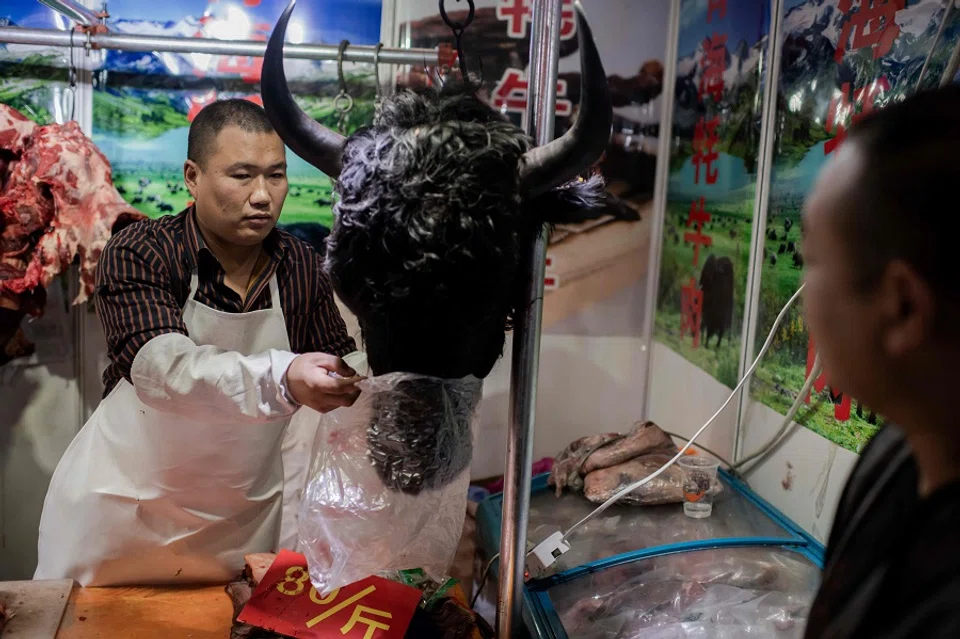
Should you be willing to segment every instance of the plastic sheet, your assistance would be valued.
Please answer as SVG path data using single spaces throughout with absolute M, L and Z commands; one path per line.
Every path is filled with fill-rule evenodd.
M 757 637 L 772 638 L 801 637 L 819 580 L 819 570 L 803 557 L 789 551 L 759 548 L 706 550 L 656 557 L 608 569 L 564 584 L 550 590 L 549 594 L 569 636 L 578 639 L 664 639 Z
M 313 457 L 300 514 L 301 551 L 305 554 L 314 586 L 323 594 L 381 572 L 421 568 L 431 577 L 441 581 L 455 554 L 465 515 L 474 434 L 473 429 L 483 383 L 474 377 L 449 381 L 418 375 L 394 373 L 361 381 L 361 396 L 352 407 L 339 409 L 322 417 L 314 444 Z
M 712 517 L 698 520 L 684 516 L 682 504 L 637 507 L 617 504 L 578 530 L 572 538 L 571 550 L 562 556 L 550 570 L 555 573 L 619 554 L 665 544 L 704 539 L 759 536 L 788 538 L 789 534 L 737 491 L 727 487 L 715 497 Z M 535 494 L 532 499 L 529 522 L 529 538 L 538 543 L 557 530 L 567 530 L 571 524 L 581 519 L 597 506 L 580 495 L 565 493 L 558 499 L 551 490 Z

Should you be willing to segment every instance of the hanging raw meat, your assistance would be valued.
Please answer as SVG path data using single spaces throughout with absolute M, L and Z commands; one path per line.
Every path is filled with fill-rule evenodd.
M 79 259 L 81 288 L 74 303 L 84 302 L 93 292 L 95 269 L 100 253 L 114 231 L 145 216 L 127 204 L 113 186 L 111 168 L 106 158 L 82 132 L 76 122 L 39 126 L 8 106 L 0 104 L 0 365 L 33 352 L 33 346 L 24 338 L 20 324 L 25 315 L 41 316 L 46 301 L 45 288 L 75 260 Z

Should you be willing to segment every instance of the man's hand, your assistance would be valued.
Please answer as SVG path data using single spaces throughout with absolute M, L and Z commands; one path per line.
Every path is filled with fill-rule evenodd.
M 294 359 L 286 373 L 287 387 L 294 400 L 321 413 L 329 412 L 337 408 L 351 406 L 361 393 L 356 384 L 359 380 L 356 373 L 340 357 L 319 353 L 309 353 L 300 355 Z M 334 376 L 329 373 L 335 373 L 341 377 Z

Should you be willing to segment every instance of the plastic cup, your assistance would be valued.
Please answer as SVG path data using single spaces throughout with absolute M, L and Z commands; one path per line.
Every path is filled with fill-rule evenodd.
M 711 516 L 713 503 L 713 493 L 712 489 L 716 481 L 719 462 L 711 459 L 699 456 L 686 456 L 677 461 L 683 472 L 684 514 L 689 517 L 697 519 L 707 518 Z

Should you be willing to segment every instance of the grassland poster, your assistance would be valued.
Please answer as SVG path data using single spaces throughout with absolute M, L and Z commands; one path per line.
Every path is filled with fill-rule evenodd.
M 106 51 L 94 75 L 93 116 L 93 139 L 113 164 L 115 183 L 129 203 L 151 216 L 180 212 L 190 198 L 182 183 L 182 164 L 186 156 L 187 132 L 191 120 L 204 105 L 221 98 L 242 97 L 258 102 L 262 58 L 200 54 Z M 129 0 L 113 0 L 109 5 L 109 29 L 129 34 L 265 41 L 286 4 L 285 0 L 245 0 L 241 2 L 209 0 L 174 0 L 156 4 Z M 344 39 L 355 45 L 372 45 L 380 41 L 380 0 L 316 0 L 298 5 L 288 30 L 288 42 L 323 42 L 335 44 Z M 331 185 L 329 179 L 288 150 L 290 189 L 279 224 L 308 222 L 330 227 Z M 333 104 L 338 90 L 336 61 L 287 60 L 285 67 L 295 98 L 308 113 L 328 126 L 336 127 L 339 115 Z M 344 68 L 348 90 L 355 102 L 345 121 L 348 132 L 372 122 L 375 87 L 372 65 L 345 63 Z
M 672 144 L 654 337 L 728 387 L 736 386 L 744 324 L 744 314 L 759 147 L 763 78 L 767 66 L 771 2 L 763 0 L 682 0 L 681 7 Z
M 755 194 L 763 69 L 767 67 L 770 3 L 682 0 L 672 158 L 658 295 L 655 337 L 729 387 L 735 386 L 747 305 L 744 299 Z M 775 144 L 759 281 L 759 302 L 754 317 L 757 338 L 751 352 L 757 353 L 781 308 L 798 288 L 802 278 L 802 204 L 829 155 L 843 142 L 845 130 L 862 115 L 924 87 L 937 86 L 960 37 L 960 12 L 954 12 L 940 31 L 946 8 L 936 0 L 785 0 L 780 37 L 782 48 L 776 97 Z M 751 397 L 784 414 L 795 400 L 812 365 L 815 348 L 806 329 L 799 305 L 793 308 L 751 383 Z M 858 453 L 883 422 L 881 416 L 829 384 L 829 371 L 823 372 L 797 421 L 842 447 Z
M 757 315 L 757 351 L 769 331 L 778 312 L 800 284 L 802 275 L 801 206 L 822 166 L 843 141 L 845 129 L 864 114 L 913 93 L 919 87 L 937 87 L 960 35 L 960 12 L 954 11 L 937 41 L 937 34 L 944 18 L 945 4 L 935 0 L 892 0 L 864 2 L 849 0 L 787 0 L 782 28 L 783 47 L 777 94 L 776 130 L 778 134 L 775 147 Z M 758 369 L 750 389 L 753 398 L 783 414 L 795 400 L 812 363 L 813 348 L 799 308 L 794 308 L 775 338 L 773 347 Z M 846 449 L 858 452 L 882 424 L 882 418 L 839 389 L 829 386 L 829 370 L 817 382 L 808 407 L 799 413 L 799 422 Z

